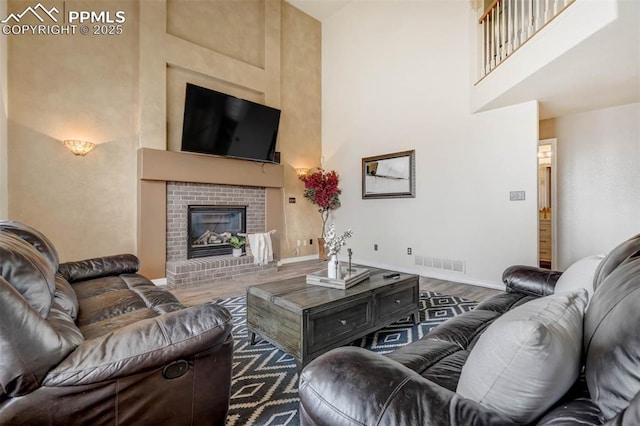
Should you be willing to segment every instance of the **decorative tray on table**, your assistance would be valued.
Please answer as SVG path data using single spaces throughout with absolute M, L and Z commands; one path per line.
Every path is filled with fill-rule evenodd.
M 340 270 L 342 278 L 329 278 L 328 273 L 326 269 L 309 274 L 306 277 L 306 283 L 309 284 L 333 288 L 345 290 L 369 278 L 370 273 L 368 268 L 352 267 L 350 269 L 346 266 L 341 266 Z

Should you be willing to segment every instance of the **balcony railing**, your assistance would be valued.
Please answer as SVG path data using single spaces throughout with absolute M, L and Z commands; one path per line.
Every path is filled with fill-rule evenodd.
M 479 19 L 479 23 L 482 33 L 480 40 L 482 48 L 482 62 L 480 74 L 481 78 L 488 74 L 534 35 L 576 0 L 493 0 Z

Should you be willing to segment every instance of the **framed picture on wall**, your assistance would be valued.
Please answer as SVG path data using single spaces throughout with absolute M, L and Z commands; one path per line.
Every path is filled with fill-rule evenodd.
M 391 198 L 415 198 L 415 150 L 411 150 L 389 154 L 362 158 L 362 199 L 368 199 Z

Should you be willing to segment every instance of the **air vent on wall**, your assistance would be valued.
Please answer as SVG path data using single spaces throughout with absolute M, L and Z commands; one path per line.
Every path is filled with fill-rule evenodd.
M 421 266 L 438 269 L 448 270 L 456 272 L 466 273 L 466 262 L 462 260 L 450 259 L 416 255 L 415 258 L 415 264 Z

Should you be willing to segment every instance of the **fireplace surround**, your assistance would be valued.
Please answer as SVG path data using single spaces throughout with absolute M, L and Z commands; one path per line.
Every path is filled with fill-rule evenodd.
M 138 175 L 137 254 L 141 261 L 141 272 L 153 279 L 166 277 L 167 285 L 171 286 L 170 274 L 178 274 L 178 270 L 188 268 L 201 268 L 201 263 L 210 263 L 201 259 L 216 259 L 214 258 L 186 259 L 186 226 L 183 231 L 175 231 L 175 222 L 186 221 L 186 213 L 183 217 L 172 208 L 178 201 L 169 199 L 170 187 L 176 188 L 175 184 L 188 185 L 192 184 L 199 185 L 203 184 L 230 187 L 235 187 L 239 194 L 233 197 L 231 202 L 212 202 L 205 200 L 193 204 L 240 204 L 248 206 L 247 221 L 247 232 L 262 232 L 275 229 L 276 233 L 272 237 L 274 256 L 280 256 L 280 240 L 283 234 L 283 206 L 284 166 L 280 164 L 260 164 L 255 162 L 178 152 L 168 151 L 163 147 L 159 149 L 145 148 L 138 149 Z M 251 204 L 234 199 L 243 197 L 244 189 L 259 187 L 264 196 L 261 213 L 262 219 L 261 227 L 252 231 L 251 223 L 256 220 L 250 210 Z M 248 255 L 240 258 L 233 258 L 229 256 L 218 256 L 228 264 L 232 263 L 227 259 L 239 259 L 250 264 L 236 266 L 237 270 L 253 264 Z M 176 287 L 198 285 L 186 280 L 184 285 L 175 283 Z

